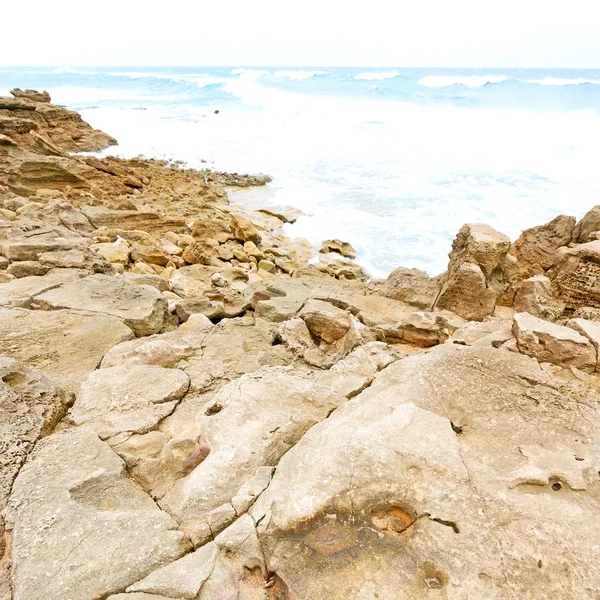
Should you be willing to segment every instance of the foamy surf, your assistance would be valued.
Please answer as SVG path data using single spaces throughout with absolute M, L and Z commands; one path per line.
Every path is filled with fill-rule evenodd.
M 285 70 L 281 71 L 277 71 L 274 73 L 274 77 L 279 78 L 287 78 L 293 80 L 303 80 L 312 78 L 318 76 L 322 75 L 326 75 L 329 73 L 326 71 L 316 71 L 294 70 Z
M 478 75 L 466 76 L 441 76 L 428 76 L 423 78 L 418 81 L 418 84 L 424 86 L 431 88 L 441 88 L 456 85 L 461 85 L 470 88 L 477 88 L 482 87 L 489 83 L 500 83 L 507 80 L 509 78 L 504 75 L 494 75 L 482 76 Z
M 378 80 L 392 79 L 399 76 L 399 71 L 387 71 L 385 72 L 365 72 L 355 75 L 355 80 L 377 81 Z
M 417 267 L 435 274 L 445 269 L 452 239 L 464 222 L 483 221 L 515 238 L 522 227 L 538 225 L 565 211 L 578 217 L 600 201 L 600 184 L 596 175 L 596 147 L 600 134 L 600 85 L 577 85 L 600 80 L 600 71 L 553 70 L 485 72 L 472 70 L 442 71 L 429 69 L 341 68 L 166 68 L 82 69 L 82 73 L 39 68 L 22 70 L 0 67 L 0 88 L 9 90 L 16 86 L 49 89 L 55 102 L 83 111 L 84 118 L 94 126 L 113 134 L 121 143 L 106 152 L 123 156 L 143 155 L 184 160 L 189 166 L 241 172 L 265 172 L 275 177 L 259 202 L 295 206 L 307 214 L 287 231 L 315 242 L 332 237 L 348 240 L 359 251 L 359 260 L 374 276 L 384 276 L 399 265 Z M 505 82 L 510 85 L 485 85 Z
M 558 78 L 549 76 L 539 80 L 527 80 L 526 83 L 533 83 L 541 85 L 552 86 L 561 86 L 574 85 L 593 84 L 600 85 L 600 79 L 596 79 L 576 78 L 572 79 L 562 78 Z

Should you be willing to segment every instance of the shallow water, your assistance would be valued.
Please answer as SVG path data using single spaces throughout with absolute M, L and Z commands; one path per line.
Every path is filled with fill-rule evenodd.
M 358 260 L 375 276 L 383 276 L 399 265 L 422 268 L 432 274 L 444 271 L 452 239 L 464 222 L 484 221 L 515 239 L 521 229 L 546 222 L 563 211 L 579 217 L 600 200 L 598 168 L 600 129 L 600 70 L 543 70 L 283 68 L 104 68 L 78 69 L 0 68 L 0 92 L 5 93 L 13 86 L 49 89 L 55 102 L 80 111 L 87 121 L 115 136 L 121 144 L 106 153 L 127 156 L 143 155 L 182 159 L 190 165 L 242 172 L 268 172 L 275 180 L 265 188 L 246 190 L 235 198 L 251 203 L 293 205 L 307 214 L 285 230 L 288 234 L 302 236 L 315 243 L 332 236 L 349 241 L 359 250 Z

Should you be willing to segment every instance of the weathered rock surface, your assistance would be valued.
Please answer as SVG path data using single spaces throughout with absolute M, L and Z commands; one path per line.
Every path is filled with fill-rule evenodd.
M 76 310 L 85 307 L 86 311 L 114 316 L 120 319 L 138 336 L 156 333 L 164 327 L 167 310 L 167 302 L 154 287 L 135 285 L 121 278 L 98 275 L 93 276 L 62 285 L 36 296 L 36 303 L 46 310 L 69 309 Z
M 90 600 L 120 591 L 153 570 L 180 557 L 189 548 L 186 539 L 170 516 L 158 509 L 152 499 L 127 477 L 121 459 L 87 427 L 51 435 L 38 447 L 15 481 L 7 518 L 12 528 L 13 582 L 15 600 Z
M 144 433 L 155 427 L 158 422 L 170 414 L 189 388 L 189 378 L 183 371 L 176 369 L 167 369 L 160 366 L 138 365 L 122 365 L 99 370 L 91 374 L 81 387 L 74 405 L 70 413 L 70 419 L 77 425 L 90 424 L 103 440 L 123 432 Z
M 322 253 L 329 253 L 333 252 L 341 254 L 341 255 L 352 259 L 356 258 L 357 253 L 351 244 L 335 239 L 332 239 L 323 241 L 320 251 Z
M 518 313 L 514 317 L 513 333 L 517 341 L 519 351 L 535 358 L 541 362 L 547 362 L 565 367 L 575 367 L 587 372 L 593 372 L 596 368 L 596 350 L 588 339 L 569 327 L 554 324 L 526 313 Z
M 48 377 L 54 380 L 62 387 L 73 392 L 77 392 L 81 384 L 98 365 L 105 354 L 114 346 L 133 337 L 132 331 L 117 318 L 103 315 L 65 310 L 58 310 L 49 312 L 19 309 L 0 309 L 0 345 L 3 354 L 23 361 L 28 365 L 40 370 Z
M 546 224 L 525 230 L 511 248 L 510 252 L 516 258 L 519 277 L 525 277 L 542 274 L 555 264 L 559 248 L 566 246 L 571 242 L 575 225 L 575 218 L 567 215 L 560 215 Z
M 0 359 L 0 511 L 4 508 L 11 489 L 12 483 L 28 454 L 40 438 L 50 433 L 64 415 L 73 397 L 39 373 L 27 367 L 19 361 L 3 356 Z
M 485 317 L 492 314 L 496 303 L 496 299 L 502 290 L 501 271 L 510 243 L 508 237 L 483 224 L 467 224 L 462 227 L 453 243 L 448 270 L 439 295 L 435 304 L 437 308 L 449 310 L 469 320 L 481 320 Z
M 600 240 L 597 240 L 581 244 L 570 249 L 566 249 L 559 258 L 558 263 L 551 273 L 551 279 L 559 297 L 569 309 L 576 309 L 584 306 L 600 308 Z
M 598 485 L 597 394 L 552 379 L 530 358 L 491 349 L 474 349 L 445 344 L 434 351 L 402 360 L 382 372 L 371 387 L 318 425 L 281 459 L 272 483 L 251 510 L 268 568 L 286 582 L 290 598 L 372 599 L 429 598 L 442 594 L 458 598 L 543 598 L 549 593 L 565 598 L 592 597 L 598 590 L 593 547 L 598 543 L 597 532 L 589 533 L 589 522 L 598 513 L 594 498 Z M 577 573 L 560 569 L 565 560 L 578 565 Z
M 430 310 L 434 304 L 440 291 L 440 283 L 439 278 L 431 278 L 424 272 L 417 269 L 408 269 L 403 267 L 399 267 L 390 274 L 383 284 L 382 292 L 386 296 L 393 299 L 408 303 L 422 309 Z
M 598 351 L 600 347 L 600 214 L 595 206 L 577 225 L 567 215 L 525 231 L 515 243 L 485 224 L 465 224 L 454 241 L 447 272 L 437 277 L 401 266 L 384 281 L 371 281 L 348 243 L 328 239 L 314 265 L 315 250 L 304 240 L 286 238 L 280 229 L 299 212 L 275 208 L 255 211 L 230 203 L 225 186 L 263 185 L 269 178 L 186 169 L 173 162 L 71 154 L 98 150 L 115 141 L 35 90 L 14 90 L 13 97 L 0 100 L 0 354 L 0 428 L 0 600 L 374 600 L 422 599 L 487 600 L 600 598 L 598 513 L 600 456 Z
M 593 234 L 598 231 L 600 231 L 600 206 L 596 205 L 586 213 L 582 219 L 575 226 L 573 234 L 573 241 L 583 243 L 595 240 L 594 239 Z
M 552 290 L 552 285 L 550 279 L 543 275 L 536 275 L 521 282 L 518 286 L 515 293 L 513 304 L 513 308 L 518 312 L 527 312 L 533 315 L 549 320 L 553 321 L 560 317 L 564 310 L 565 306 L 562 301 L 554 297 Z

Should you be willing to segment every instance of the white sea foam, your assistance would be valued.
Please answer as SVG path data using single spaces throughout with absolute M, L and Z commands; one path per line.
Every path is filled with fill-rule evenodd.
M 292 80 L 300 80 L 309 79 L 319 75 L 326 75 L 329 73 L 326 71 L 321 71 L 291 70 L 284 70 L 282 71 L 278 71 L 274 73 L 274 76 L 280 78 L 288 78 Z
M 389 71 L 385 72 L 366 72 L 357 74 L 355 77 L 356 80 L 365 80 L 369 81 L 374 80 L 382 80 L 395 78 L 399 75 L 399 71 Z
M 248 79 L 254 79 L 262 77 L 264 75 L 268 74 L 268 72 L 264 70 L 257 70 L 241 68 L 231 70 L 231 75 L 237 75 L 241 78 Z
M 445 269 L 452 239 L 464 222 L 483 221 L 516 239 L 521 229 L 544 223 L 564 211 L 579 217 L 600 201 L 600 183 L 596 175 L 596 145 L 600 135 L 600 115 L 595 111 L 557 112 L 420 105 L 376 99 L 331 98 L 289 92 L 246 79 L 231 76 L 223 88 L 240 98 L 240 103 L 216 114 L 205 108 L 179 104 L 154 106 L 145 111 L 130 111 L 110 106 L 84 112 L 84 119 L 116 136 L 121 146 L 107 150 L 112 153 L 182 158 L 197 167 L 204 158 L 213 169 L 269 173 L 276 179 L 268 187 L 246 190 L 246 194 L 263 194 L 259 202 L 295 206 L 309 215 L 284 228 L 287 233 L 307 238 L 316 244 L 330 237 L 349 240 L 359 251 L 358 261 L 374 275 L 383 276 L 399 265 L 421 268 L 434 275 Z
M 478 75 L 468 76 L 442 76 L 428 76 L 421 79 L 417 84 L 431 88 L 437 88 L 446 87 L 454 85 L 462 85 L 471 88 L 478 88 L 490 83 L 500 83 L 507 80 L 509 78 L 504 75 L 492 75 L 482 76 Z
M 527 83 L 534 83 L 542 85 L 551 86 L 581 85 L 584 84 L 596 84 L 600 85 L 600 80 L 596 79 L 574 78 L 576 79 L 561 78 L 557 78 L 549 76 L 539 80 L 528 80 Z
M 91 71 L 85 71 L 75 70 L 71 68 L 67 67 L 58 67 L 53 70 L 52 73 L 57 74 L 69 74 L 92 75 L 97 75 L 97 72 Z

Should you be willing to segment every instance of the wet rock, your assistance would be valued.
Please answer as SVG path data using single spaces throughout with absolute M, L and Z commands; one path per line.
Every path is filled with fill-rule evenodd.
M 356 250 L 348 242 L 344 242 L 336 239 L 332 239 L 323 241 L 320 251 L 322 253 L 328 253 L 333 252 L 341 254 L 341 255 L 352 259 L 356 258 L 357 254 Z
M 527 313 L 519 313 L 514 316 L 513 334 L 516 338 L 519 351 L 535 358 L 541 362 L 547 362 L 564 367 L 575 367 L 585 372 L 593 372 L 596 368 L 596 352 L 594 347 L 588 339 L 573 329 L 543 320 Z
M 186 540 L 171 517 L 159 509 L 149 496 L 127 477 L 121 459 L 88 428 L 78 428 L 51 436 L 36 448 L 35 454 L 21 471 L 14 485 L 9 507 L 8 520 L 12 529 L 13 584 L 15 600 L 64 600 L 66 592 L 70 600 L 89 600 L 118 592 L 155 569 L 180 557 L 189 548 Z

